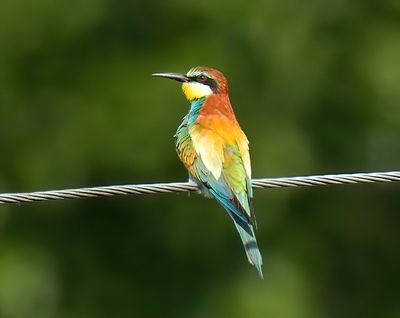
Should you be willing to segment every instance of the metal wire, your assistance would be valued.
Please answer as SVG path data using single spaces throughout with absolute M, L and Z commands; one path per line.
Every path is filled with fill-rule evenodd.
M 80 198 L 110 196 L 120 195 L 139 194 L 167 193 L 174 192 L 191 192 L 198 191 L 198 187 L 193 182 L 176 182 L 174 183 L 161 183 L 129 185 L 102 186 L 98 187 L 72 189 L 54 190 L 24 193 L 6 193 L 0 194 L 0 203 L 17 203 L 41 201 Z M 270 188 L 291 187 L 314 186 L 363 183 L 391 182 L 400 181 L 400 171 L 392 171 L 388 172 L 359 173 L 345 174 L 317 175 L 306 176 L 275 178 L 253 179 L 252 184 L 253 188 Z

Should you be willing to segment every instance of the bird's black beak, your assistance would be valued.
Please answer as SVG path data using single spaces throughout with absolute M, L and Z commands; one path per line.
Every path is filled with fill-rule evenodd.
M 169 73 L 156 73 L 152 74 L 152 76 L 161 77 L 175 80 L 181 82 L 187 82 L 190 80 L 186 75 L 178 73 L 172 73 L 167 72 Z

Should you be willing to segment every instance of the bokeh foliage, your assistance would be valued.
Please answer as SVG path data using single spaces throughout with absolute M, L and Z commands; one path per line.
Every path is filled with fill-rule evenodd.
M 109 0 L 61 1 L 39 0 L 1 0 L 0 7 L 0 192 L 24 191 L 123 183 L 184 180 L 187 174 L 175 155 L 172 134 L 188 108 L 177 84 L 148 76 L 155 71 L 185 71 L 195 65 L 213 66 L 223 71 L 230 80 L 231 96 L 238 117 L 251 142 L 254 177 L 400 169 L 400 6 L 398 1 L 278 1 L 113 1 Z M 0 206 L 0 318 L 41 317 L 277 317 L 282 318 L 343 317 L 400 317 L 400 275 L 400 204 L 399 185 L 365 185 L 299 189 L 259 190 L 255 192 L 255 204 L 259 227 L 257 235 L 264 259 L 265 281 L 261 281 L 246 260 L 240 241 L 230 220 L 216 203 L 196 195 L 155 195 Z

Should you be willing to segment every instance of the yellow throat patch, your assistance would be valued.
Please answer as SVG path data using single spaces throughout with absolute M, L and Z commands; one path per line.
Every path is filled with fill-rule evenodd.
M 202 84 L 197 82 L 186 82 L 182 84 L 182 89 L 184 94 L 189 101 L 196 99 L 202 98 L 211 94 L 212 92 L 211 88 L 207 85 Z

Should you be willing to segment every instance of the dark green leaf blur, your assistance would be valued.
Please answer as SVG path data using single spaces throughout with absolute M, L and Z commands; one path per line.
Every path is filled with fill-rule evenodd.
M 177 82 L 150 77 L 151 73 L 161 71 L 185 72 L 195 65 L 215 67 L 225 73 L 230 83 L 230 96 L 240 123 L 250 141 L 254 178 L 347 172 L 386 171 L 400 169 L 400 4 L 396 0 L 371 1 L 286 1 L 272 0 L 238 1 L 113 1 L 109 0 L 61 1 L 39 0 L 1 0 L 0 8 L 0 193 L 131 183 L 186 180 L 187 174 L 176 155 L 172 136 L 188 108 Z M 167 194 L 102 198 L 0 206 L 0 318 L 212 317 L 343 318 L 400 317 L 400 184 L 334 186 L 314 188 L 255 190 L 255 207 L 258 223 L 257 237 L 264 260 L 264 282 L 259 279 L 254 268 L 248 264 L 240 239 L 230 219 L 216 202 L 194 194 Z

